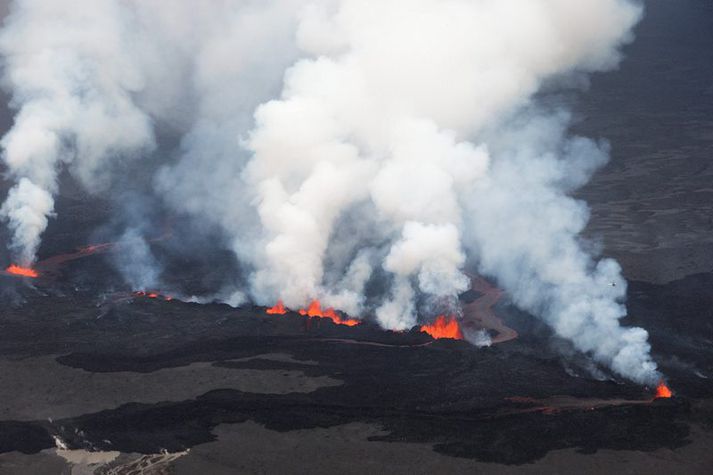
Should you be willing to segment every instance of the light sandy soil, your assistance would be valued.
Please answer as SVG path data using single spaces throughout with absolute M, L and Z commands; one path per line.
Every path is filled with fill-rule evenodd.
M 372 442 L 367 438 L 383 435 L 383 431 L 372 425 L 357 423 L 325 429 L 301 430 L 282 433 L 271 431 L 253 422 L 216 427 L 217 441 L 197 446 L 187 452 L 148 456 L 124 454 L 107 464 L 91 463 L 93 459 L 74 459 L 74 463 L 57 454 L 57 450 L 49 450 L 33 456 L 13 453 L 0 456 L 0 475 L 61 474 L 81 474 L 130 473 L 152 475 L 159 473 L 174 473 L 179 475 L 212 474 L 220 475 L 237 474 L 361 474 L 365 473 L 405 475 L 453 473 L 504 474 L 593 474 L 606 473 L 629 474 L 709 474 L 713 463 L 712 440 L 710 435 L 694 428 L 691 435 L 692 443 L 675 451 L 664 449 L 648 452 L 601 450 L 593 454 L 585 454 L 572 450 L 554 451 L 535 463 L 515 466 L 488 464 L 440 455 L 424 444 Z
M 249 393 L 270 394 L 309 393 L 323 387 L 342 385 L 342 381 L 326 376 L 309 377 L 297 370 L 262 370 L 226 368 L 214 366 L 210 363 L 195 363 L 187 366 L 163 369 L 149 373 L 124 372 L 94 373 L 58 364 L 53 356 L 22 359 L 18 361 L 0 360 L 0 416 L 0 420 L 24 421 L 67 418 L 114 408 L 129 402 L 146 403 L 157 403 L 163 401 L 181 401 L 194 398 L 215 389 L 233 389 Z M 292 360 L 289 355 L 269 354 L 257 357 L 309 365 L 311 363 Z
M 351 424 L 326 429 L 304 430 L 282 433 L 272 432 L 255 423 L 250 422 L 243 424 L 217 427 L 218 441 L 196 447 L 186 456 L 176 461 L 174 465 L 177 474 L 194 474 L 201 473 L 224 474 L 242 473 L 259 474 L 299 473 L 310 474 L 335 473 L 352 474 L 375 473 L 406 474 L 467 473 L 520 474 L 568 474 L 575 473 L 666 474 L 680 473 L 707 474 L 713 466 L 710 435 L 697 431 L 692 432 L 693 443 L 676 451 L 660 450 L 648 453 L 643 452 L 602 450 L 594 454 L 581 454 L 574 450 L 553 451 L 536 463 L 518 466 L 509 466 L 479 463 L 471 460 L 443 456 L 433 451 L 431 446 L 422 444 L 371 442 L 367 438 L 383 434 L 378 427 L 362 424 Z

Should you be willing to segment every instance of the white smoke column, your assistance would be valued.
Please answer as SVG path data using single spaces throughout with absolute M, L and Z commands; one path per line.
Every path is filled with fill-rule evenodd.
M 19 261 L 26 266 L 32 263 L 43 232 L 54 207 L 52 195 L 57 191 L 56 175 L 61 164 L 70 163 L 75 174 L 92 191 L 106 184 L 105 161 L 152 146 L 153 141 L 150 123 L 146 115 L 135 107 L 130 94 L 143 88 L 142 76 L 134 62 L 124 32 L 127 13 L 118 1 L 73 0 L 69 1 L 16 0 L 0 37 L 0 51 L 4 60 L 3 84 L 12 94 L 12 106 L 19 109 L 13 127 L 0 142 L 4 160 L 12 176 L 18 179 L 18 183 L 11 191 L 0 212 L 13 232 L 12 246 Z
M 296 305 L 322 292 L 323 261 L 336 218 L 351 206 L 369 199 L 386 225 L 384 235 L 397 237 L 408 222 L 411 230 L 403 239 L 418 239 L 418 231 L 440 226 L 457 229 L 450 255 L 462 255 L 458 234 L 463 218 L 458 197 L 486 172 L 489 159 L 486 149 L 463 141 L 530 98 L 543 79 L 589 62 L 602 66 L 613 61 L 613 47 L 632 24 L 636 13 L 629 4 L 617 2 L 588 2 L 586 7 L 575 8 L 566 2 L 489 2 L 417 0 L 406 5 L 396 0 L 377 2 L 345 0 L 312 5 L 303 16 L 298 37 L 305 52 L 316 57 L 300 61 L 287 73 L 282 99 L 264 104 L 255 115 L 258 125 L 248 142 L 255 155 L 244 176 L 260 197 L 259 209 L 264 239 L 253 255 L 257 272 L 253 291 L 259 301 L 271 300 L 280 292 L 288 305 Z M 462 289 L 465 278 L 457 274 L 463 259 L 451 259 L 441 291 L 454 294 Z M 409 271 L 398 273 L 403 287 L 410 276 L 421 273 L 419 266 L 401 266 Z M 610 21 L 608 28 L 572 27 L 571 17 L 600 27 Z M 438 266 L 429 262 L 429 250 L 425 249 L 420 263 L 428 270 Z M 403 328 L 414 321 L 403 305 Z M 387 271 L 397 266 L 392 258 Z
M 242 138 L 252 128 L 254 109 L 280 91 L 284 70 L 298 58 L 295 44 L 296 12 L 301 2 L 294 0 L 235 1 L 205 0 L 199 8 L 194 0 L 181 0 L 169 2 L 156 1 L 138 4 L 148 18 L 179 18 L 172 23 L 162 24 L 152 21 L 148 36 L 172 39 L 171 43 L 183 44 L 183 37 L 192 38 L 195 43 L 190 48 L 188 73 L 185 82 L 186 89 L 176 101 L 190 97 L 194 106 L 180 149 L 180 160 L 173 166 L 162 169 L 157 177 L 157 186 L 172 205 L 206 223 L 224 228 L 228 239 L 244 242 L 254 221 L 255 211 L 250 204 L 251 196 L 245 190 L 239 176 L 249 156 L 241 146 Z M 239 255 L 252 253 L 251 249 L 239 250 L 240 242 L 235 242 L 235 248 Z M 174 74 L 169 68 L 165 78 L 169 83 Z
M 624 0 L 559 1 L 535 0 L 470 1 L 462 0 L 367 1 L 346 0 L 313 4 L 302 16 L 298 39 L 307 56 L 287 72 L 281 98 L 259 107 L 248 145 L 255 154 L 243 176 L 257 194 L 262 236 L 251 259 L 255 267 L 252 294 L 262 304 L 282 296 L 287 305 L 300 305 L 316 295 L 329 303 L 336 293 L 323 285 L 330 241 L 342 214 L 367 202 L 383 229 L 380 238 L 392 242 L 382 267 L 394 277 L 391 297 L 376 310 L 377 318 L 386 328 L 403 329 L 416 323 L 416 295 L 454 296 L 468 286 L 461 272 L 467 247 L 485 273 L 497 277 L 521 307 L 545 319 L 557 333 L 617 372 L 641 383 L 652 383 L 658 375 L 651 360 L 645 330 L 621 328 L 625 287 L 618 265 L 609 259 L 597 263 L 580 247 L 577 237 L 587 223 L 588 208 L 567 196 L 607 159 L 595 144 L 583 139 L 568 142 L 558 124 L 563 115 L 542 119 L 527 106 L 544 81 L 569 73 L 605 70 L 618 64 L 618 49 L 641 14 L 637 3 Z M 516 117 L 528 126 L 507 125 Z
M 117 252 L 112 254 L 114 260 L 117 266 L 127 283 L 131 285 L 132 289 L 141 291 L 156 290 L 159 282 L 160 274 L 160 267 L 152 253 L 148 243 L 143 237 L 139 229 L 128 229 L 120 238 L 117 242 Z
M 567 196 L 565 192 L 585 183 L 596 166 L 606 162 L 606 153 L 590 141 L 578 138 L 567 141 L 562 117 L 528 117 L 526 126 L 507 131 L 499 131 L 498 148 L 501 158 L 495 164 L 488 178 L 471 191 L 466 207 L 472 219 L 469 223 L 471 253 L 478 256 L 481 270 L 484 274 L 496 276 L 518 306 L 542 318 L 562 337 L 572 341 L 579 350 L 594 356 L 596 360 L 635 381 L 654 385 L 658 377 L 656 366 L 650 359 L 647 332 L 640 328 L 622 328 L 618 320 L 627 314 L 623 302 L 627 291 L 619 264 L 609 258 L 597 262 L 582 249 L 577 237 L 584 229 L 589 216 L 586 205 Z M 561 143 L 560 156 L 553 154 L 558 148 Z
M 17 185 L 11 189 L 5 202 L 0 211 L 0 216 L 7 221 L 14 237 L 11 247 L 18 257 L 18 261 L 25 265 L 32 262 L 39 246 L 41 233 L 45 230 L 48 224 L 48 218 L 53 212 L 53 198 L 49 192 L 33 184 L 29 179 L 22 177 Z
M 557 333 L 624 376 L 646 384 L 659 377 L 650 358 L 646 331 L 620 327 L 625 287 L 618 265 L 609 259 L 598 262 L 583 250 L 578 237 L 588 219 L 587 206 L 568 197 L 607 159 L 605 150 L 587 139 L 567 139 L 567 113 L 540 111 L 535 96 L 543 86 L 566 76 L 610 69 L 619 62 L 618 50 L 642 12 L 635 0 L 360 0 L 266 1 L 208 0 L 204 2 L 144 0 L 18 0 L 0 39 L 0 49 L 6 57 L 5 82 L 19 111 L 14 128 L 2 141 L 5 162 L 18 183 L 2 209 L 22 261 L 31 261 L 53 205 L 57 168 L 66 162 L 90 189 L 97 189 L 108 176 L 108 159 L 152 146 L 150 116 L 184 134 L 176 164 L 162 169 L 155 180 L 167 203 L 201 223 L 219 227 L 244 269 L 250 270 L 250 287 L 226 293 L 240 303 L 246 295 L 258 304 L 272 304 L 281 297 L 288 306 L 298 308 L 315 298 L 353 314 L 373 311 L 384 328 L 407 329 L 416 323 L 421 302 L 452 302 L 469 284 L 462 272 L 467 257 L 506 288 L 515 303 L 548 322 Z M 374 272 L 391 280 L 386 297 L 367 309 L 364 291 Z

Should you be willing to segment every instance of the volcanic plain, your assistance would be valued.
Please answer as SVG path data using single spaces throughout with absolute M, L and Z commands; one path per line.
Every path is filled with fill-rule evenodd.
M 713 464 L 713 170 L 710 159 L 713 148 L 713 6 L 704 0 L 648 0 L 646 15 L 619 71 L 595 77 L 586 93 L 578 95 L 577 133 L 610 140 L 613 160 L 578 195 L 593 207 L 588 244 L 619 260 L 629 281 L 626 324 L 648 329 L 653 355 L 674 395 L 656 399 L 656 389 L 635 385 L 590 362 L 532 316 L 517 310 L 496 284 L 474 275 L 474 289 L 460 298 L 467 318 L 462 331 L 487 330 L 493 344 L 479 347 L 465 340 L 435 339 L 416 328 L 403 333 L 385 332 L 369 321 L 352 327 L 292 312 L 271 316 L 261 307 L 192 303 L 156 288 L 157 295 L 131 293 L 111 266 L 112 247 L 87 252 L 111 213 L 112 202 L 82 193 L 66 174 L 62 179 L 56 218 L 50 225 L 38 257 L 47 265 L 38 279 L 0 273 L 0 474 L 118 473 L 405 473 L 710 473 Z M 211 287 L 210 275 L 188 285 Z M 176 276 L 207 275 L 190 267 Z M 0 123 L 7 130 L 11 114 L 4 110 Z M 4 196 L 11 183 L 1 180 L 0 195 Z

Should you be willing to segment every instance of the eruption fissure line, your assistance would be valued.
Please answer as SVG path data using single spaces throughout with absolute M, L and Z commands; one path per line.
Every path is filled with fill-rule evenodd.
M 293 309 L 316 296 L 348 315 L 373 314 L 381 328 L 400 331 L 418 326 L 419 306 L 457 298 L 470 284 L 461 269 L 471 261 L 481 274 L 494 277 L 516 306 L 540 319 L 579 350 L 632 381 L 653 387 L 662 377 L 652 359 L 646 330 L 621 326 L 627 287 L 618 263 L 589 254 L 579 239 L 590 215 L 586 205 L 572 197 L 608 159 L 608 146 L 570 133 L 572 112 L 564 105 L 556 110 L 537 99 L 543 85 L 585 83 L 566 79 L 613 69 L 643 12 L 640 0 L 500 0 L 496 1 L 436 0 L 405 0 L 209 1 L 197 16 L 195 1 L 74 0 L 70 9 L 62 1 L 15 0 L 0 33 L 3 83 L 18 111 L 11 129 L 0 141 L 3 161 L 14 182 L 0 211 L 10 233 L 13 262 L 30 267 L 55 208 L 59 173 L 65 166 L 89 192 L 121 195 L 119 208 L 132 224 L 122 231 L 115 263 L 132 289 L 159 289 L 162 263 L 154 257 L 142 231 L 157 226 L 145 215 L 145 195 L 190 221 L 178 234 L 188 247 L 214 229 L 247 275 L 232 275 L 220 286 L 228 304 L 283 301 Z M 163 159 L 140 161 L 150 179 L 138 190 L 117 174 L 128 167 L 116 163 L 150 156 Z M 312 302 L 303 312 L 349 325 L 358 322 Z M 178 147 L 155 139 L 157 130 L 176 130 L 181 137 Z M 498 338 L 516 337 L 503 328 Z
M 24 267 L 16 264 L 12 264 L 4 270 L 7 274 L 20 277 L 39 278 L 41 275 L 45 277 L 52 277 L 57 273 L 60 266 L 70 261 L 113 250 L 116 244 L 112 243 L 101 243 L 103 244 L 90 245 L 78 248 L 76 252 L 57 255 L 37 262 L 33 267 Z
M 5 272 L 12 275 L 17 276 L 31 278 L 37 278 L 40 276 L 38 272 L 32 268 L 24 267 L 18 265 L 12 264 L 6 268 Z
M 322 318 L 331 320 L 334 323 L 338 325 L 350 326 L 356 326 L 362 323 L 361 320 L 347 317 L 343 317 L 336 312 L 332 307 L 322 310 L 321 304 L 319 300 L 313 300 L 310 304 L 307 309 L 300 309 L 296 312 L 303 316 L 314 318 Z M 286 315 L 289 311 L 280 299 L 275 306 L 267 309 L 265 314 L 274 315 Z

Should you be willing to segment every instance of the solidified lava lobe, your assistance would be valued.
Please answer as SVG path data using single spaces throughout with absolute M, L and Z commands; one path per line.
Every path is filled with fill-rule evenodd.
M 6 272 L 15 275 L 24 277 L 35 278 L 39 278 L 39 273 L 33 269 L 20 266 L 13 264 L 6 268 Z
M 666 398 L 671 398 L 672 396 L 672 392 L 670 388 L 662 381 L 661 381 L 657 387 L 656 390 L 655 399 Z
M 420 331 L 428 334 L 435 339 L 450 339 L 463 340 L 464 338 L 460 326 L 455 317 L 447 317 L 442 315 L 437 317 L 435 321 L 431 324 L 423 325 L 420 330 Z

